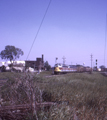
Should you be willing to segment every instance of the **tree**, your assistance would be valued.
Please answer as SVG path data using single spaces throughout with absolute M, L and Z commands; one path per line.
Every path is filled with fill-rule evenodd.
M 5 59 L 10 60 L 10 62 L 14 61 L 22 55 L 24 54 L 22 50 L 18 48 L 17 48 L 14 46 L 7 45 L 6 47 L 5 45 L 5 49 L 1 51 L 0 55 L 1 59 Z
M 105 66 L 103 65 L 100 66 L 101 69 L 105 69 Z
M 47 69 L 45 70 L 50 70 L 51 66 L 49 64 L 47 60 L 44 64 L 44 67 Z
M 103 65 L 100 66 L 101 70 L 101 71 L 105 71 L 106 69 L 107 68 Z

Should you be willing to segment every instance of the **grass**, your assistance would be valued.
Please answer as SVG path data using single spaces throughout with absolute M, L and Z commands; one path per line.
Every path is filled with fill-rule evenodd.
M 99 73 L 95 72 L 91 74 L 87 73 L 73 73 L 65 74 L 61 75 L 51 76 L 51 72 L 45 72 L 41 73 L 37 75 L 35 73 L 30 75 L 26 75 L 29 77 L 25 77 L 22 72 L 22 74 L 16 73 L 0 73 L 0 79 L 4 78 L 8 79 L 7 83 L 1 88 L 0 96 L 1 95 L 3 99 L 7 99 L 7 96 L 11 98 L 13 95 L 13 101 L 16 101 L 17 104 L 25 102 L 29 102 L 28 96 L 27 95 L 25 91 L 28 91 L 29 87 L 23 86 L 22 88 L 19 83 L 22 83 L 24 81 L 32 79 L 33 83 L 33 87 L 35 88 L 35 94 L 39 97 L 37 97 L 39 102 L 40 100 L 40 89 L 43 93 L 42 97 L 42 101 L 53 101 L 60 102 L 61 104 L 54 106 L 51 107 L 48 112 L 44 111 L 45 110 L 40 111 L 37 113 L 39 120 L 60 120 L 58 119 L 65 120 L 76 120 L 77 118 L 80 120 L 106 120 L 107 118 L 107 77 L 104 76 Z M 17 91 L 18 96 L 17 98 L 15 92 Z M 17 83 L 19 82 L 18 81 L 22 81 L 21 82 Z M 13 92 L 12 93 L 12 94 L 9 93 Z

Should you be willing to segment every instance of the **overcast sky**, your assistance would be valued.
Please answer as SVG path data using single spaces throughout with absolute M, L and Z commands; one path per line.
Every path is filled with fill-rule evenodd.
M 107 0 L 52 0 L 49 8 L 42 25 L 38 35 L 36 39 L 30 54 L 28 58 L 28 60 L 36 60 L 37 57 L 41 57 L 42 54 L 44 54 L 44 60 L 49 62 L 49 64 L 53 66 L 55 63 L 55 58 L 58 57 L 58 62 L 61 63 L 63 62 L 63 56 L 67 57 L 66 58 L 66 64 L 81 64 L 85 63 L 86 67 L 91 65 L 91 53 L 93 56 L 93 65 L 95 65 L 95 60 L 98 59 L 98 66 L 103 65 L 104 63 L 104 55 L 105 39 L 107 39 L 106 30 L 106 24 L 107 4 Z M 43 17 L 50 0 L 0 0 L 0 51 L 4 50 L 5 46 L 8 45 L 12 45 L 18 48 L 20 48 L 24 51 L 24 55 L 18 59 L 21 60 L 26 60 L 28 54 L 32 44 L 34 40 Z M 107 61 L 107 48 L 106 50 L 106 61 Z M 106 66 L 107 66 L 107 62 L 106 62 Z

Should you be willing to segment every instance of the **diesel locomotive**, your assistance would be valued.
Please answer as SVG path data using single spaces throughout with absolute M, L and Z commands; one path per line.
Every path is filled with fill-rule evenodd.
M 90 72 L 91 70 L 91 68 L 90 67 L 86 67 L 79 65 L 67 65 L 59 63 L 58 63 L 56 64 L 55 65 L 53 70 L 53 74 L 59 74 L 66 73 L 79 72 Z

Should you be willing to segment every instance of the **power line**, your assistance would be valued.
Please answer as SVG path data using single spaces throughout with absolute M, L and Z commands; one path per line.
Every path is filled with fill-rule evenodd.
M 106 23 L 105 36 L 105 41 L 104 54 L 104 67 L 105 65 L 106 53 L 106 43 L 107 31 L 107 13 L 106 16 Z
M 33 46 L 37 37 L 41 27 L 45 18 L 47 13 L 52 0 L 50 0 L 45 12 L 45 13 L 40 24 L 37 32 L 32 44 L 28 54 L 26 60 L 27 60 L 31 52 Z

